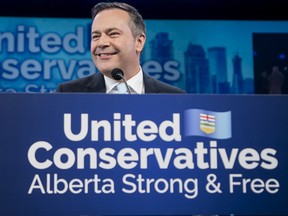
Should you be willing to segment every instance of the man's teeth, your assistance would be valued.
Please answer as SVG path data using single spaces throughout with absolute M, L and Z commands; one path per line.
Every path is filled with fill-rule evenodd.
M 109 56 L 113 54 L 109 54 L 105 53 L 106 54 L 102 53 L 104 54 L 99 54 L 100 58 L 102 56 Z

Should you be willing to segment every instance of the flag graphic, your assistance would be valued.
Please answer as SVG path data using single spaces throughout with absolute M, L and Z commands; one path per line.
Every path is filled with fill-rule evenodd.
M 185 131 L 185 136 L 202 136 L 217 139 L 228 139 L 232 137 L 231 126 L 231 111 L 221 112 L 216 112 L 207 110 L 195 109 L 189 109 L 184 112 Z

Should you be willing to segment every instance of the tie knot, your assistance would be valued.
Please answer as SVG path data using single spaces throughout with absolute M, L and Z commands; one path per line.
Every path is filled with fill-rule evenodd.
M 126 86 L 125 83 L 120 83 L 116 85 L 116 89 L 115 89 L 118 94 L 128 94 L 128 91 Z
M 132 87 L 128 86 L 127 87 L 125 83 L 118 83 L 118 84 L 114 86 L 112 90 L 111 89 L 110 94 L 129 94 L 129 91 L 130 89 L 131 93 L 132 94 L 137 94 L 137 93 Z M 129 90 L 127 89 L 129 88 Z
M 125 83 L 118 83 L 113 89 L 112 94 L 128 94 L 128 91 L 126 87 Z

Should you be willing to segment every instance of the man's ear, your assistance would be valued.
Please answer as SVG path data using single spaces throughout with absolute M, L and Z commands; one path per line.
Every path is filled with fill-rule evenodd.
M 141 53 L 141 52 L 143 49 L 146 41 L 146 37 L 144 33 L 142 35 L 141 33 L 138 37 L 137 35 L 136 42 L 136 51 L 140 53 Z

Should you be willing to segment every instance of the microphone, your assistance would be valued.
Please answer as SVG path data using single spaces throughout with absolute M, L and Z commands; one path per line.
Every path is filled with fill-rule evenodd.
M 123 71 L 119 68 L 114 68 L 111 72 L 112 77 L 116 80 L 118 81 L 119 80 L 123 80 L 124 83 L 126 87 L 129 94 L 132 94 L 130 88 L 127 83 L 125 79 L 124 80 L 124 75 Z

